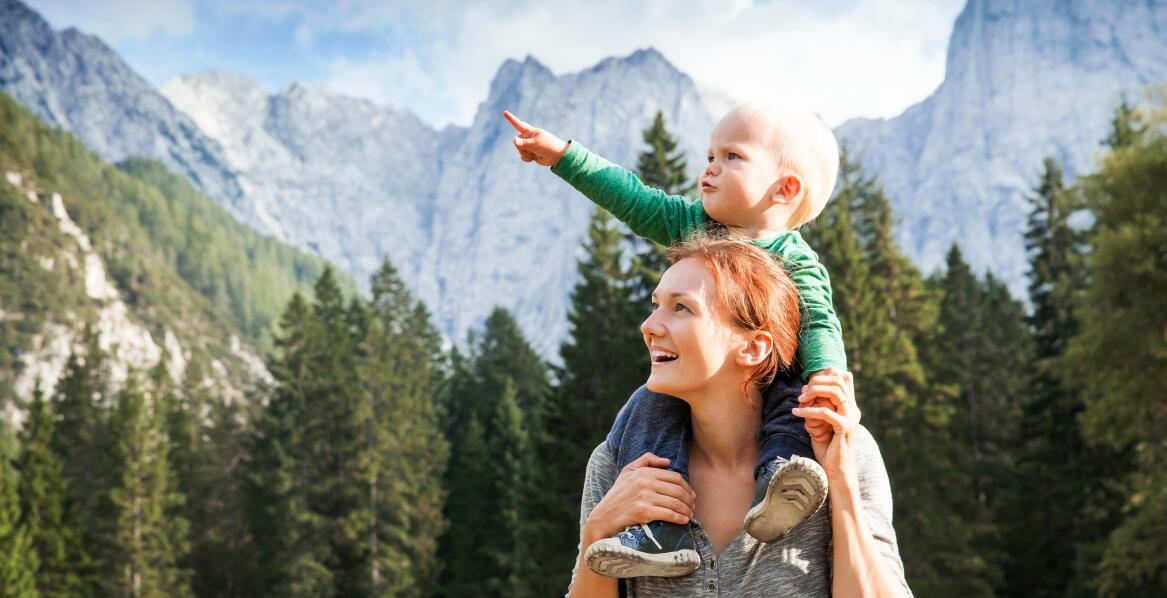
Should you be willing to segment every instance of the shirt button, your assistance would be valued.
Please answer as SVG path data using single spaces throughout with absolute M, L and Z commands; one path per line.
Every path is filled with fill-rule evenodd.
M 714 559 L 710 559 L 709 563 L 711 563 L 709 565 L 711 569 L 715 569 L 716 565 L 716 560 Z
M 712 581 L 708 583 L 708 588 L 710 592 L 716 591 L 716 584 Z

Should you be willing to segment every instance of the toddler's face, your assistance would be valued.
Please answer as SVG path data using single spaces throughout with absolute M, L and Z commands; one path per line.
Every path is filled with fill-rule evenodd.
M 772 129 L 762 115 L 740 110 L 726 115 L 715 127 L 710 137 L 710 145 L 707 156 L 708 164 L 700 179 L 701 195 L 705 210 L 712 219 L 725 224 L 739 226 L 750 226 L 749 220 L 764 211 L 771 196 L 778 190 L 780 174 L 770 137 Z

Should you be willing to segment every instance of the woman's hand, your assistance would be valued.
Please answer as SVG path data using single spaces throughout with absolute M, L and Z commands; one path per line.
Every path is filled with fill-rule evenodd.
M 689 484 L 679 473 L 661 468 L 670 464 L 668 459 L 646 453 L 621 470 L 612 487 L 592 511 L 585 525 L 585 534 L 592 541 L 616 535 L 628 526 L 659 520 L 686 525 L 693 514 L 695 494 Z
M 799 399 L 800 407 L 792 410 L 793 414 L 806 419 L 805 427 L 810 435 L 815 456 L 827 473 L 829 482 L 833 486 L 837 483 L 855 485 L 857 475 L 854 464 L 852 435 L 859 422 L 861 415 L 855 401 L 853 378 L 851 373 L 828 369 L 814 375 L 803 389 Z

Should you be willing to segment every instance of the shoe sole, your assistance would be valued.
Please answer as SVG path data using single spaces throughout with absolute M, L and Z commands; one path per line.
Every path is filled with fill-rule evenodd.
M 585 553 L 586 564 L 593 571 L 604 576 L 616 578 L 647 577 L 676 577 L 688 574 L 700 567 L 700 555 L 694 550 L 689 549 L 657 554 L 640 552 L 618 543 L 601 540 L 591 545 Z
M 827 481 L 820 465 L 813 460 L 795 456 L 778 470 L 769 481 L 766 494 L 761 502 L 749 510 L 746 516 L 744 526 L 748 534 L 762 542 L 773 543 L 785 537 L 795 526 L 815 514 L 825 502 L 827 490 Z

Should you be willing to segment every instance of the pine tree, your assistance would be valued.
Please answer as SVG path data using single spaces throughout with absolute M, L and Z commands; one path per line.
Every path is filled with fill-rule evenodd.
M 501 397 L 496 403 L 487 439 L 489 492 L 500 507 L 485 520 L 486 537 L 491 541 L 483 543 L 489 548 L 489 581 L 487 587 L 489 594 L 514 597 L 520 589 L 521 547 L 520 502 L 523 490 L 523 452 L 528 449 L 522 413 L 518 405 L 516 387 L 509 377 L 505 382 Z
M 490 567 L 492 563 L 481 532 L 488 526 L 486 519 L 498 515 L 481 504 L 482 489 L 490 486 L 490 465 L 484 430 L 475 414 L 471 414 L 464 428 L 459 442 L 453 444 L 448 485 L 449 495 L 446 504 L 446 517 L 450 524 L 442 539 L 441 551 L 444 568 L 438 595 L 450 598 L 474 595 L 494 595 L 487 592 L 488 583 L 497 587 L 497 581 Z
M 1100 560 L 1090 588 L 1102 596 L 1161 595 L 1167 592 L 1167 453 L 1161 429 L 1167 418 L 1161 372 L 1167 370 L 1167 272 L 1167 220 L 1164 215 L 1167 163 L 1167 137 L 1162 132 L 1167 119 L 1167 109 L 1159 106 L 1135 126 L 1147 132 L 1136 142 L 1118 146 L 1103 162 L 1100 171 L 1077 184 L 1096 218 L 1089 240 L 1092 248 L 1087 264 L 1088 286 L 1073 307 L 1080 327 L 1055 367 L 1065 385 L 1078 390 L 1085 403 L 1080 419 L 1086 439 L 1092 442 L 1084 460 L 1126 474 L 1117 485 L 1124 495 L 1122 505 L 1094 505 L 1092 509 L 1121 513 L 1121 518 L 1093 556 Z M 1129 472 L 1109 454 L 1133 454 Z
M 107 476 L 108 468 L 104 456 L 107 452 L 107 440 L 104 435 L 108 417 L 108 373 L 104 354 L 99 345 L 97 333 L 90 327 L 85 328 L 80 346 L 71 353 L 56 391 L 55 407 L 58 423 L 50 445 L 62 464 L 67 495 L 64 508 L 66 521 L 75 522 L 79 535 L 80 548 L 73 562 L 85 593 L 98 593 L 99 575 L 101 555 L 107 554 L 111 525 L 106 497 L 112 481 Z
M 17 488 L 19 481 L 11 465 L 7 447 L 0 444 L 0 595 L 21 598 L 33 598 L 39 595 L 36 583 L 36 573 L 39 563 L 34 544 L 34 538 L 27 523 L 22 520 Z
M 271 368 L 280 384 L 258 424 L 250 479 L 251 517 L 257 541 L 262 593 L 281 595 L 362 595 L 370 592 L 369 530 L 373 520 L 368 495 L 373 467 L 367 437 L 372 408 L 362 384 L 361 348 L 367 329 L 366 308 L 360 303 L 346 305 L 332 270 L 326 268 L 314 285 L 315 298 L 310 308 L 296 295 L 282 318 L 283 332 L 276 345 L 283 352 Z
M 302 438 L 311 423 L 306 405 L 310 376 L 311 358 L 308 352 L 308 344 L 314 332 L 308 305 L 298 293 L 293 295 L 281 318 L 279 335 L 274 342 L 280 355 L 271 362 L 270 368 L 278 384 L 259 416 L 249 452 L 251 456 L 247 468 L 248 522 L 255 541 L 258 575 L 250 594 L 265 596 L 322 596 L 331 594 L 332 576 L 327 566 L 327 541 L 320 516 L 310 510 L 308 497 L 309 485 L 313 483 L 302 447 Z
M 539 557 L 529 559 L 522 579 L 527 596 L 546 596 L 565 591 L 576 555 L 579 510 L 583 473 L 592 450 L 605 439 L 618 410 L 647 377 L 648 363 L 639 325 L 649 310 L 648 300 L 635 301 L 635 277 L 623 266 L 622 237 L 611 216 L 597 209 L 589 225 L 584 257 L 578 266 L 581 279 L 572 293 L 569 315 L 570 337 L 559 349 L 564 364 L 559 373 L 560 385 L 530 424 L 530 459 L 523 534 L 525 553 Z
M 1101 489 L 1116 463 L 1105 463 L 1118 455 L 1098 453 L 1087 448 L 1076 420 L 1083 408 L 1083 397 L 1077 389 L 1063 383 L 1054 366 L 1078 328 L 1074 297 L 1087 283 L 1083 262 L 1085 253 L 1083 234 L 1070 224 L 1070 217 L 1080 207 L 1065 189 L 1063 172 L 1056 161 L 1047 158 L 1038 187 L 1030 199 L 1031 207 L 1025 238 L 1031 261 L 1029 292 L 1033 309 L 1028 321 L 1034 337 L 1034 355 L 1022 409 L 1022 436 L 1026 441 L 1019 461 L 1019 513 L 1027 513 L 1014 524 L 1010 546 L 1014 559 L 1007 573 L 1009 591 L 1027 595 L 1049 596 L 1061 595 L 1082 582 L 1075 582 L 1075 573 L 1089 579 L 1091 565 L 1083 553 L 1114 525 L 1103 513 L 1087 514 L 1087 505 L 1113 502 L 1107 490 L 1092 498 L 1090 488 Z
M 28 527 L 34 550 L 40 563 L 35 573 L 37 591 L 48 596 L 81 594 L 82 590 L 80 574 L 76 565 L 81 562 L 82 550 L 77 522 L 68 520 L 65 512 L 67 492 L 61 459 L 52 451 L 54 428 L 53 414 L 38 385 L 28 409 L 28 416 L 22 434 L 18 469 L 21 476 L 19 500 L 23 523 Z
M 450 451 L 442 429 L 442 406 L 438 397 L 444 373 L 444 358 L 440 350 L 441 341 L 423 305 L 412 297 L 388 259 L 371 281 L 372 293 L 370 332 L 367 341 L 368 364 L 365 370 L 365 384 L 372 406 L 372 423 L 366 437 L 374 457 L 369 487 L 372 520 L 369 537 L 371 588 L 373 595 L 428 596 L 435 592 L 438 576 L 437 543 L 444 529 L 442 477 Z
M 444 596 L 458 595 L 455 590 L 477 584 L 490 595 L 508 595 L 515 586 L 521 551 L 515 544 L 520 530 L 501 528 L 499 518 L 523 511 L 518 501 L 522 494 L 518 488 L 482 496 L 482 488 L 492 488 L 495 479 L 521 482 L 525 429 L 523 413 L 541 413 L 550 389 L 545 366 L 523 336 L 513 317 L 504 308 L 496 308 L 487 319 L 480 333 L 472 333 L 469 344 L 470 359 L 463 361 L 460 355 L 456 357 L 454 376 L 449 389 L 449 418 L 447 432 L 453 455 L 447 477 L 449 496 L 445 512 L 449 525 L 442 541 L 443 562 L 460 564 L 449 568 L 444 576 Z M 469 422 L 486 422 L 481 447 L 471 446 L 476 440 L 468 431 Z M 518 430 L 512 429 L 511 421 L 499 414 L 509 408 L 500 405 L 512 401 L 519 414 Z M 487 461 L 482 464 L 469 464 L 466 456 L 483 452 Z M 486 512 L 469 512 L 465 507 L 470 504 L 477 504 L 473 509 Z M 499 422 L 506 424 L 503 428 L 495 427 Z
M 683 151 L 678 149 L 678 142 L 667 129 L 664 113 L 658 110 L 650 127 L 643 132 L 643 139 L 649 148 L 638 156 L 637 173 L 646 186 L 659 189 L 671 195 L 691 195 L 696 188 L 696 181 L 689 181 L 687 160 Z M 633 250 L 633 271 L 636 275 L 638 288 L 637 299 L 647 300 L 667 266 L 663 247 L 629 233 L 627 238 Z
M 195 358 L 187 364 L 179 390 L 169 388 L 164 368 L 156 369 L 153 376 L 162 404 L 170 449 L 170 466 L 177 493 L 185 498 L 177 509 L 177 515 L 188 522 L 190 549 L 178 565 L 191 573 L 190 585 L 194 594 L 202 596 L 240 596 L 249 557 L 243 520 L 242 479 L 240 464 L 244 458 L 243 414 L 238 406 L 214 397 L 210 387 L 204 383 L 206 374 L 201 359 Z
M 830 272 L 835 305 L 842 324 L 849 365 L 854 373 L 858 399 L 864 410 L 864 423 L 879 441 L 896 496 L 896 521 L 909 582 L 920 595 L 990 595 L 994 573 L 974 550 L 974 527 L 964 522 L 979 519 L 961 446 L 951 444 L 957 403 L 954 391 L 927 379 L 919 348 L 934 341 L 937 334 L 937 298 L 926 287 L 922 277 L 894 242 L 891 204 L 876 181 L 860 174 L 860 167 L 843 151 L 838 192 L 806 235 Z
M 988 560 L 994 570 L 1002 572 L 1007 560 L 1007 548 L 1000 536 L 1000 526 L 1007 518 L 1016 516 L 1013 476 L 1014 466 L 1012 451 L 1020 440 L 1019 417 L 1019 397 L 1024 396 L 1026 381 L 1024 364 L 1030 361 L 1030 340 L 1021 305 L 1010 296 L 1006 287 L 989 274 L 982 284 L 975 277 L 955 244 L 948 254 L 946 271 L 933 284 L 940 296 L 939 331 L 926 353 L 927 368 L 934 382 L 946 387 L 957 396 L 959 409 L 952 420 L 957 432 L 964 433 L 953 438 L 956 444 L 971 457 L 972 488 L 976 501 L 976 519 L 967 523 L 973 527 L 973 541 L 977 552 Z
M 148 401 L 132 374 L 119 396 L 110 424 L 112 439 L 111 464 L 119 475 L 118 483 L 109 490 L 114 529 L 110 551 L 105 560 L 109 568 L 104 582 L 110 594 L 130 596 L 191 596 L 187 572 L 178 567 L 186 551 L 187 522 L 176 511 L 183 498 L 173 489 L 168 458 L 169 448 L 162 411 L 157 401 Z

